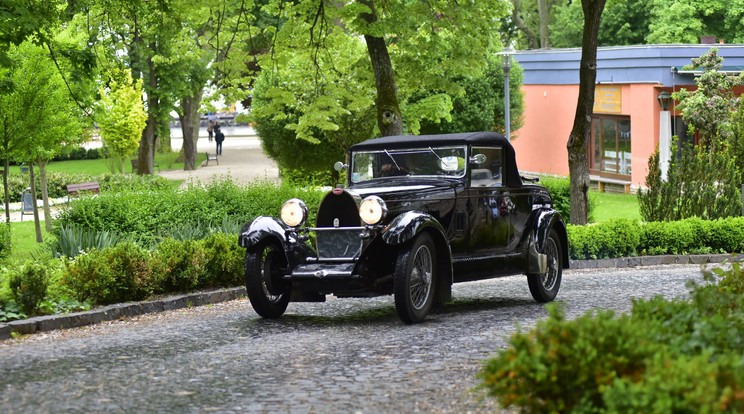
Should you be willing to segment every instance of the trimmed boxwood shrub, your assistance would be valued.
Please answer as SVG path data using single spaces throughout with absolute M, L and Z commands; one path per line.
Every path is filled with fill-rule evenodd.
M 84 302 L 88 301 L 96 305 L 116 303 L 143 299 L 154 291 L 154 283 L 150 261 L 150 253 L 145 249 L 131 242 L 122 242 L 115 246 L 99 250 L 95 249 L 65 262 L 66 269 L 61 282 L 68 287 L 78 301 Z
M 744 216 L 710 221 L 694 218 L 673 222 L 652 222 L 646 223 L 625 219 L 610 220 L 602 223 L 583 226 L 568 226 L 570 257 L 575 260 L 623 257 L 639 255 L 732 253 L 744 253 Z

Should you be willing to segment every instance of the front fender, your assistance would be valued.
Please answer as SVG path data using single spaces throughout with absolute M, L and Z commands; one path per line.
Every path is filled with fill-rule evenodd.
M 381 238 L 389 245 L 399 245 L 411 240 L 423 230 L 429 228 L 435 229 L 440 235 L 444 236 L 445 232 L 441 225 L 435 218 L 428 214 L 416 211 L 408 211 L 394 218 L 392 222 L 385 227 L 382 231 Z
M 250 223 L 244 226 L 240 233 L 238 243 L 241 247 L 250 248 L 258 244 L 267 237 L 272 236 L 276 238 L 283 244 L 287 241 L 287 234 L 291 229 L 275 218 L 264 216 L 259 216 Z
M 254 219 L 251 223 L 244 226 L 240 233 L 238 242 L 240 246 L 249 249 L 268 239 L 272 239 L 278 242 L 284 250 L 291 268 L 300 263 L 304 263 L 308 257 L 313 257 L 317 256 L 314 250 L 303 241 L 299 239 L 294 231 L 275 217 L 261 216 Z

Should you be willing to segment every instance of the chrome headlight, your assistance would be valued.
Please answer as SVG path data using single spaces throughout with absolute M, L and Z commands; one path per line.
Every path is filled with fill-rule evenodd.
M 303 225 L 306 219 L 308 211 L 306 205 L 301 199 L 294 198 L 285 202 L 282 206 L 280 216 L 283 223 L 290 227 L 297 227 Z
M 387 213 L 387 207 L 384 201 L 380 197 L 374 196 L 370 196 L 361 201 L 359 209 L 359 215 L 363 222 L 369 225 L 373 225 L 382 221 Z

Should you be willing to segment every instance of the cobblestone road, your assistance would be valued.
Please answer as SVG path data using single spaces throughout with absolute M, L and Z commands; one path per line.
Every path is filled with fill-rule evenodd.
M 308 413 L 460 413 L 499 412 L 495 403 L 473 388 L 483 360 L 505 345 L 508 338 L 519 327 L 528 328 L 547 314 L 543 306 L 532 301 L 524 276 L 509 278 L 456 285 L 454 291 L 455 302 L 434 313 L 425 323 L 411 326 L 402 324 L 396 316 L 391 296 L 372 299 L 333 299 L 321 304 L 291 304 L 285 317 L 272 322 L 258 318 L 245 299 L 215 305 L 154 314 L 82 328 L 38 334 L 23 339 L 0 342 L 0 413 L 56 412 L 127 413 L 131 412 Z M 669 297 L 686 295 L 685 280 L 701 278 L 698 265 L 567 271 L 557 300 L 565 304 L 571 317 L 592 309 L 629 310 L 631 299 L 659 294 Z

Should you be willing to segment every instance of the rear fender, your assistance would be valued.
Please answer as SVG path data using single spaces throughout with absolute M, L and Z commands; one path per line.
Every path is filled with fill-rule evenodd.
M 529 251 L 530 257 L 530 268 L 527 273 L 541 273 L 541 266 L 535 267 L 538 264 L 543 262 L 538 258 L 544 250 L 549 231 L 555 229 L 561 242 L 562 247 L 563 267 L 568 269 L 569 265 L 568 243 L 566 227 L 559 213 L 555 210 L 547 208 L 543 208 L 535 212 L 536 216 L 532 222 Z

